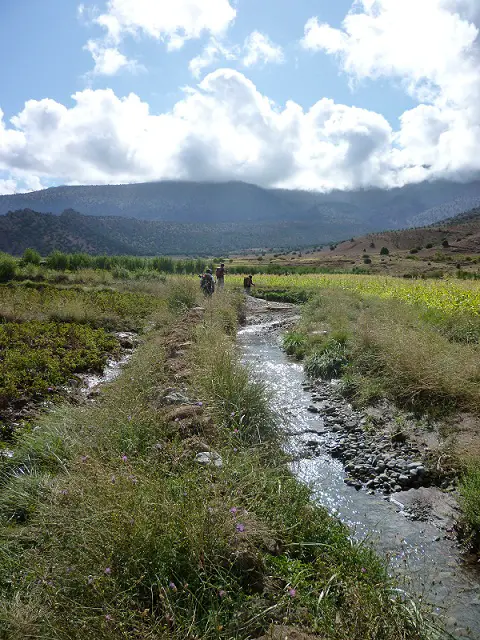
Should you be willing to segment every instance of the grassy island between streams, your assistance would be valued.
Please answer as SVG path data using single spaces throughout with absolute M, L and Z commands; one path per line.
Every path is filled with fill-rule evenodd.
M 14 454 L 1 458 L 0 523 L 2 546 L 0 558 L 0 637 L 10 640 L 111 639 L 250 639 L 263 637 L 272 625 L 286 625 L 325 640 L 411 640 L 436 637 L 415 603 L 404 597 L 388 575 L 386 563 L 366 545 L 352 541 L 348 529 L 311 501 L 308 489 L 293 477 L 281 448 L 278 418 L 272 410 L 266 390 L 240 363 L 234 340 L 243 300 L 231 292 L 207 301 L 198 299 L 198 281 L 180 277 L 167 282 L 118 284 L 110 289 L 111 303 L 102 308 L 103 295 L 93 288 L 39 290 L 34 287 L 4 287 L 1 293 L 4 323 L 19 323 L 28 337 L 32 322 L 39 322 L 38 335 L 49 327 L 83 327 L 106 334 L 80 334 L 97 348 L 114 328 L 137 327 L 142 343 L 118 379 L 104 387 L 94 401 L 73 404 L 62 401 L 16 431 L 7 444 Z M 43 294 L 47 304 L 33 304 Z

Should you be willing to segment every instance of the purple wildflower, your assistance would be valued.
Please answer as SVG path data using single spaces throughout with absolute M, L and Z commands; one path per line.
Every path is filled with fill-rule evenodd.
M 233 431 L 233 433 L 238 434 L 239 432 L 238 428 L 235 428 Z
M 84 463 L 88 460 L 88 456 L 84 455 L 81 458 L 82 463 Z
M 296 589 L 292 588 L 290 590 L 289 588 L 288 594 L 291 598 L 295 598 L 296 596 Z
M 231 414 L 231 417 L 233 417 L 235 416 L 235 412 L 231 412 L 230 416 Z
M 115 484 L 116 480 L 115 476 L 112 476 L 111 479 L 111 483 L 114 484 Z
M 105 568 L 104 572 L 106 575 L 110 575 L 112 570 L 110 569 L 112 568 L 109 567 Z
M 236 453 L 238 452 L 238 450 L 235 446 L 235 448 L 233 448 L 233 452 Z
M 133 484 L 137 484 L 138 482 L 137 478 L 134 476 L 130 476 L 130 479 Z
M 48 392 L 53 392 L 54 390 L 54 388 L 52 387 L 48 387 Z
M 203 406 L 203 402 L 199 401 L 198 403 L 197 401 L 197 406 L 201 407 Z
M 234 515 L 237 514 L 238 510 L 236 507 L 233 507 L 230 509 L 230 513 Z
M 124 456 L 123 454 L 121 458 L 122 460 L 122 461 L 126 463 L 128 461 L 128 457 L 124 454 Z
M 132 416 L 130 414 L 127 419 L 129 420 L 127 421 L 131 421 L 132 420 Z
M 177 591 L 177 587 L 174 582 L 171 581 L 169 584 L 169 588 L 173 591 L 175 592 Z
M 87 581 L 89 585 L 93 584 L 94 580 L 93 576 L 91 575 L 89 577 L 88 575 L 88 579 Z
M 245 530 L 245 525 L 241 523 L 240 523 L 236 525 L 236 530 L 239 532 L 244 532 Z
M 223 590 L 219 590 L 218 594 L 220 598 L 222 598 L 226 596 L 226 591 L 222 589 Z
M 63 489 L 61 492 L 64 496 L 68 495 L 68 491 L 67 489 Z
M 363 567 L 362 566 L 361 571 L 362 573 L 366 573 L 367 571 L 367 569 Z
M 112 620 L 112 616 L 110 614 L 106 614 L 105 616 L 105 620 L 107 621 L 111 621 Z

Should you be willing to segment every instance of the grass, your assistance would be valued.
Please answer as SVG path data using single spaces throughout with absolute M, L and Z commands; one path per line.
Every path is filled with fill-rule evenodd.
M 460 495 L 460 500 L 463 513 L 460 523 L 461 536 L 468 547 L 475 549 L 480 549 L 480 462 L 478 461 L 469 465 L 461 479 L 459 487 Z
M 118 349 L 118 341 L 102 329 L 95 329 L 85 326 L 67 323 L 41 322 L 34 320 L 23 323 L 8 323 L 0 324 L 0 409 L 5 408 L 9 402 L 22 400 L 26 402 L 37 394 L 50 395 L 69 380 L 74 374 L 89 371 L 101 371 L 105 364 L 107 357 Z
M 292 624 L 320 634 L 327 640 L 401 640 L 426 638 L 427 626 L 408 603 L 398 600 L 384 564 L 367 545 L 353 543 L 346 528 L 310 501 L 309 490 L 293 478 L 275 439 L 275 420 L 263 387 L 240 366 L 228 334 L 239 310 L 238 301 L 224 297 L 204 302 L 206 312 L 191 311 L 188 317 L 177 315 L 184 304 L 164 306 L 161 317 L 120 378 L 107 387 L 94 405 L 64 406 L 41 418 L 36 431 L 19 436 L 14 457 L 1 462 L 0 520 L 3 545 L 0 560 L 0 636 L 14 640 L 33 638 L 66 639 L 213 639 L 244 640 L 261 635 L 273 621 Z M 185 414 L 161 400 L 170 388 L 185 389 L 193 400 Z M 221 467 L 199 465 L 195 460 L 196 452 L 214 449 L 224 461 Z
M 121 291 L 113 289 L 92 289 L 79 287 L 67 288 L 32 283 L 28 285 L 11 284 L 0 286 L 0 303 L 1 307 L 0 320 L 22 322 L 32 320 L 66 322 L 71 322 L 109 329 L 140 329 L 144 324 L 146 319 L 165 304 L 165 295 L 163 298 L 133 291 Z M 164 284 L 161 291 L 165 291 Z

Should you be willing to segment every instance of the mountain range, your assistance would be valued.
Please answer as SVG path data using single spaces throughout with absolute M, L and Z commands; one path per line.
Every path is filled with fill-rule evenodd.
M 451 217 L 480 205 L 480 181 L 457 183 L 445 181 L 427 182 L 388 190 L 370 189 L 324 193 L 263 188 L 242 182 L 204 183 L 166 181 L 153 183 L 119 185 L 55 187 L 30 193 L 0 196 L 0 249 L 19 254 L 26 246 L 33 246 L 44 253 L 54 248 L 71 251 L 81 250 L 97 253 L 124 253 L 149 255 L 155 253 L 183 254 L 222 253 L 258 248 L 289 248 L 321 245 L 375 231 L 427 225 Z

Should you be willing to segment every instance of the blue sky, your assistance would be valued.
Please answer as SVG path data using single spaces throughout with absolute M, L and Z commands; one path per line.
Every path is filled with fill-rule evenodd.
M 0 193 L 65 183 L 138 181 L 167 178 L 214 179 L 243 179 L 267 186 L 285 186 L 320 189 L 394 185 L 429 178 L 478 171 L 473 149 L 480 137 L 479 97 L 478 8 L 477 0 L 425 0 L 423 5 L 413 0 L 359 0 L 354 6 L 350 0 L 174 0 L 100 0 L 96 3 L 74 0 L 18 0 L 0 4 L 0 107 L 4 117 L 0 129 Z M 217 51 L 215 59 L 195 71 L 191 61 L 203 56 L 209 46 Z M 248 60 L 253 41 L 257 46 L 255 55 Z

